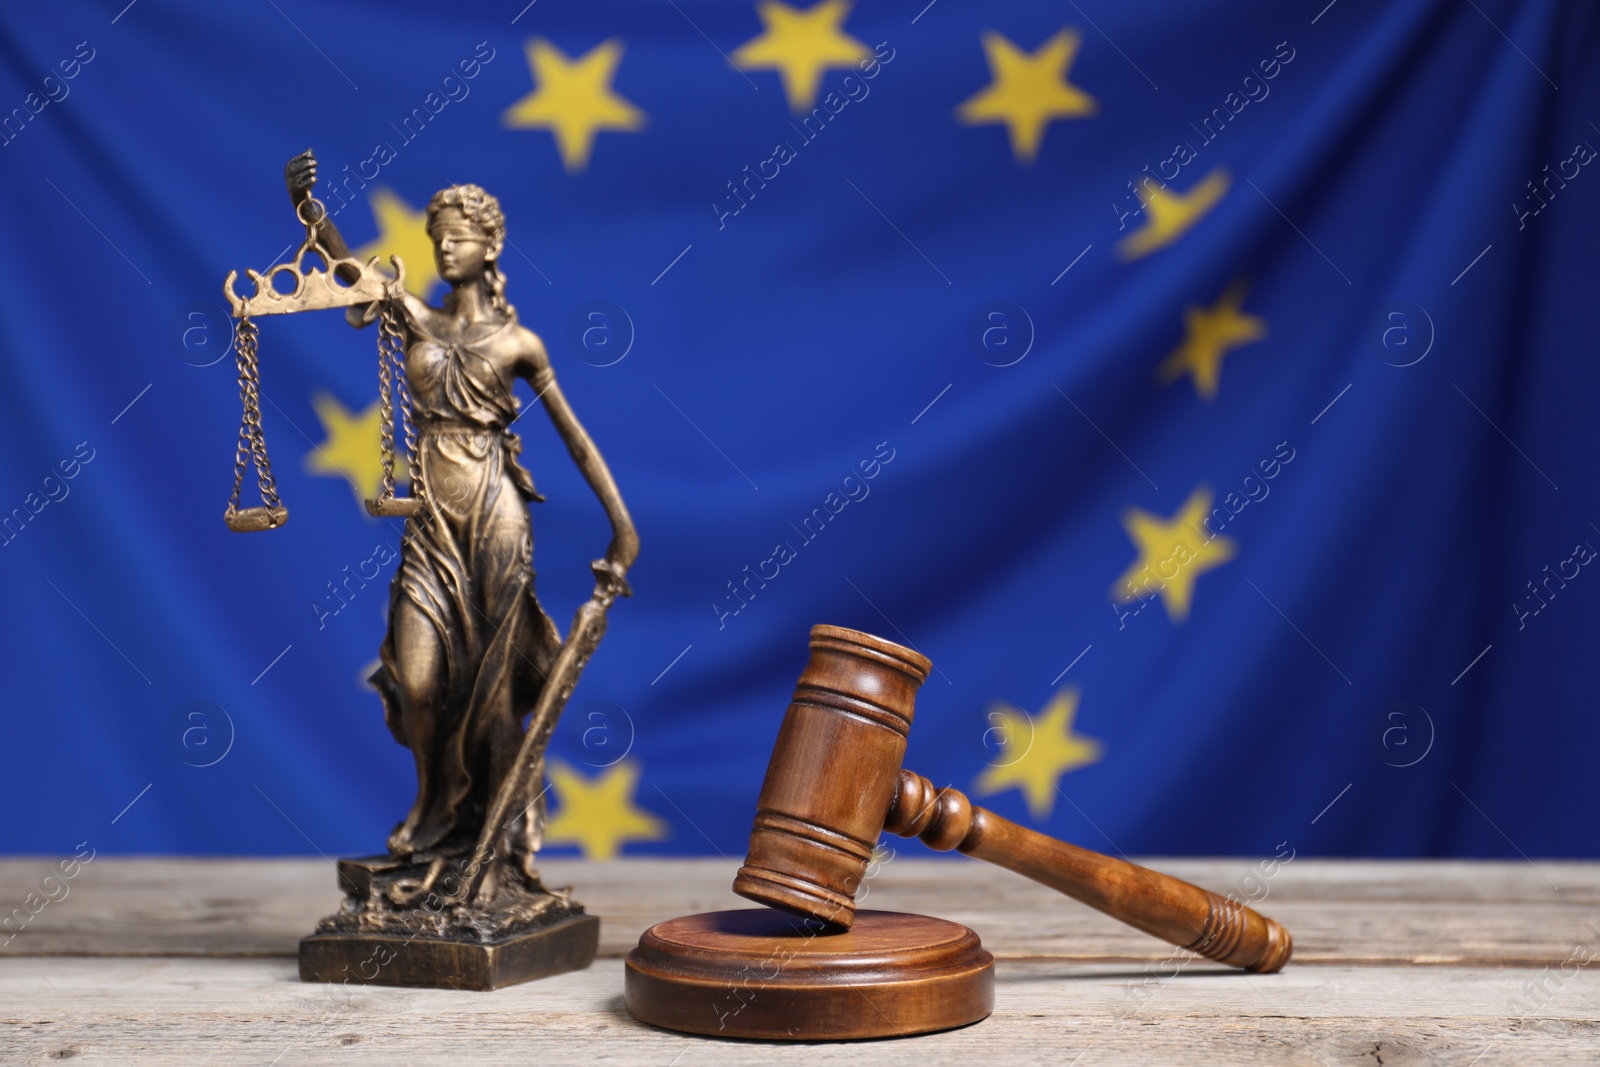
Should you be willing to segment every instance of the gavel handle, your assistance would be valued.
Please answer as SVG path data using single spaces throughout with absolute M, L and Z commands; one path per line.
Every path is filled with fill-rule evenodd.
M 902 769 L 884 829 L 894 834 L 918 838 L 937 851 L 954 849 L 1024 875 L 1145 932 L 1215 961 L 1266 974 L 1282 969 L 1292 953 L 1291 937 L 1281 925 L 1248 907 L 1168 875 L 1066 843 L 1022 827 L 977 806 L 955 788 L 937 789 L 926 778 Z

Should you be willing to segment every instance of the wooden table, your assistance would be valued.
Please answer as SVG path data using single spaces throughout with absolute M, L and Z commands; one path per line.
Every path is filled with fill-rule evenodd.
M 167 1064 L 583 1064 L 862 1063 L 1353 1065 L 1600 1064 L 1600 880 L 1600 863 L 1291 861 L 1266 880 L 1253 860 L 1151 860 L 1152 865 L 1223 893 L 1240 886 L 1268 893 L 1259 908 L 1291 929 L 1297 953 L 1281 975 L 1249 975 L 1191 959 L 1026 880 L 956 857 L 923 860 L 909 845 L 870 883 L 866 906 L 939 915 L 974 927 L 997 958 L 996 1008 L 992 1018 L 963 1030 L 901 1041 L 793 1046 L 689 1038 L 638 1024 L 622 1005 L 622 958 L 646 925 L 675 915 L 745 905 L 727 890 L 735 867 L 723 860 L 546 861 L 548 883 L 568 885 L 602 921 L 601 959 L 589 970 L 490 993 L 301 984 L 294 959 L 298 939 L 337 904 L 332 867 L 322 860 L 93 859 L 0 950 L 0 1063 Z M 0 900 L 9 911 L 39 887 L 55 860 L 0 860 Z

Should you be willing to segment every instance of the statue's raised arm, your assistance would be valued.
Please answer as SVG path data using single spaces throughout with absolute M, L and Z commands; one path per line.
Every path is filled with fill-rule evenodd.
M 317 241 L 333 261 L 354 260 L 355 256 L 321 203 L 315 199 L 312 192 L 317 180 L 317 163 L 312 149 L 308 149 L 287 161 L 284 172 L 285 182 L 290 199 L 298 214 L 313 231 Z M 377 319 L 379 311 L 377 303 L 350 306 L 346 312 L 347 321 L 356 328 L 363 328 Z M 360 279 L 360 271 L 350 264 L 340 262 L 334 273 L 347 285 Z
M 307 225 L 314 225 L 318 241 L 335 260 L 355 258 L 342 236 L 325 211 L 316 203 L 306 209 L 301 206 L 313 200 L 312 191 L 317 181 L 317 163 L 312 150 L 308 149 L 288 161 L 285 167 L 285 181 L 291 202 L 302 219 L 312 219 Z M 347 282 L 356 281 L 357 273 L 340 271 L 340 277 Z

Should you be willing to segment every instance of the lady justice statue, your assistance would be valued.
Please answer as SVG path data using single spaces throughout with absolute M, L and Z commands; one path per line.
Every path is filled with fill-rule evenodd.
M 476 185 L 455 185 L 435 193 L 425 212 L 438 272 L 451 288 L 440 307 L 430 306 L 378 271 L 376 258 L 361 265 L 313 196 L 317 163 L 309 150 L 288 162 L 285 183 L 308 235 L 295 266 L 298 301 L 307 307 L 345 305 L 347 321 L 358 328 L 380 321 L 380 361 L 386 432 L 384 499 L 367 503 L 376 515 L 408 514 L 374 686 L 381 695 L 388 728 L 416 759 L 417 795 L 406 817 L 389 836 L 386 855 L 340 862 L 345 904 L 301 944 L 301 978 L 486 989 L 588 965 L 594 954 L 599 923 L 566 895 L 543 887 L 535 867 L 544 818 L 543 754 L 555 721 L 604 629 L 606 608 L 627 590 L 625 575 L 639 551 L 637 535 L 610 471 L 556 383 L 543 342 L 516 320 L 499 266 L 506 226 L 498 200 Z M 603 559 L 594 562 L 595 593 L 580 609 L 565 642 L 535 596 L 529 503 L 543 499 L 517 458 L 522 443 L 512 429 L 520 408 L 511 386 L 526 379 L 606 513 L 614 534 Z M 249 343 L 240 346 L 241 393 L 254 393 L 255 343 L 248 315 L 300 307 L 258 306 L 285 299 L 253 271 L 259 293 L 248 301 L 227 292 Z M 228 518 L 234 528 L 266 528 L 288 519 L 270 482 L 257 412 L 251 446 L 270 513 L 264 527 L 239 519 L 237 487 Z M 411 498 L 393 498 L 391 374 L 410 454 Z M 335 278 L 299 268 L 306 251 L 319 253 Z M 248 394 L 240 467 L 251 422 Z

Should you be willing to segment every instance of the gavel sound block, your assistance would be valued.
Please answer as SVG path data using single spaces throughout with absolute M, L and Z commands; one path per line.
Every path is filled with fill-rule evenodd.
M 762 790 L 747 858 L 732 888 L 780 912 L 720 912 L 674 920 L 647 931 L 627 962 L 626 1004 L 643 1021 L 690 1032 L 802 1040 L 903 1036 L 964 1025 L 988 1016 L 993 1000 L 992 958 L 970 930 L 941 920 L 855 909 L 855 901 L 880 831 L 917 837 L 936 850 L 956 849 L 1025 875 L 1131 925 L 1212 960 L 1260 972 L 1278 971 L 1292 954 L 1291 938 L 1281 926 L 1244 905 L 1141 866 L 1076 847 L 1016 825 L 901 767 L 917 692 L 932 664 L 917 652 L 859 631 L 820 625 L 811 631 L 811 655 L 783 722 Z

